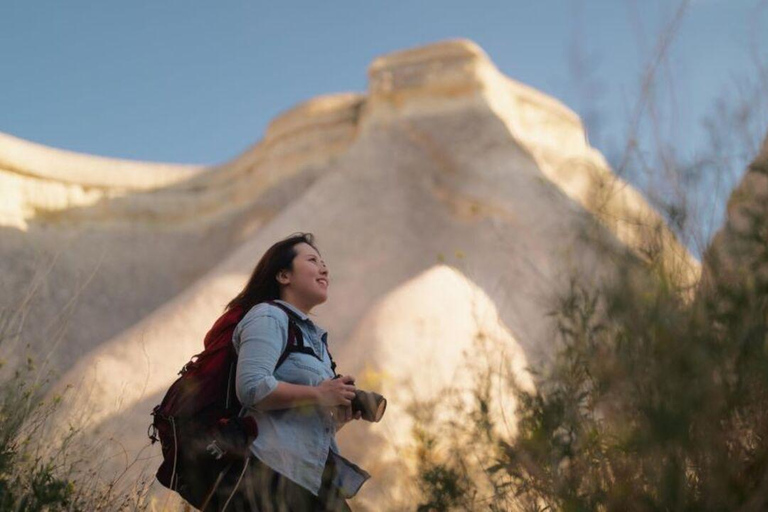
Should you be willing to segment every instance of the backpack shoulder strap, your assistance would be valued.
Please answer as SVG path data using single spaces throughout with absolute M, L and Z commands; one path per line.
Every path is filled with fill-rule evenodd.
M 287 314 L 289 322 L 288 335 L 288 342 L 285 350 L 281 355 L 275 367 L 275 370 L 280 367 L 290 354 L 290 353 L 297 352 L 308 354 L 318 359 L 317 354 L 309 347 L 305 346 L 302 333 L 295 320 L 299 317 L 293 311 L 281 304 L 273 300 L 265 301 L 279 308 Z M 333 360 L 327 344 L 326 338 L 324 335 L 322 339 L 331 361 L 331 369 L 336 376 L 336 364 Z
M 273 300 L 268 300 L 266 302 L 281 309 L 281 310 L 285 312 L 288 318 L 288 338 L 285 350 L 283 351 L 276 364 L 275 371 L 282 365 L 290 354 L 294 352 L 305 352 L 310 349 L 304 345 L 303 335 L 300 329 L 296 324 L 294 318 L 296 314 L 287 308 Z
M 276 371 L 285 361 L 290 354 L 294 352 L 300 352 L 304 348 L 302 335 L 300 329 L 294 324 L 293 320 L 289 318 L 288 337 L 288 342 L 285 349 L 279 358 L 274 369 Z

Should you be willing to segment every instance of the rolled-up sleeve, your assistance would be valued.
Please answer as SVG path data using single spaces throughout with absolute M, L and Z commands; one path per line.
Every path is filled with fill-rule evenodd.
M 236 373 L 236 393 L 239 400 L 244 407 L 258 409 L 258 403 L 277 388 L 278 382 L 273 374 L 278 360 L 286 345 L 285 335 L 279 321 L 273 316 L 262 314 L 256 315 L 247 315 L 238 326 L 239 336 L 238 358 Z

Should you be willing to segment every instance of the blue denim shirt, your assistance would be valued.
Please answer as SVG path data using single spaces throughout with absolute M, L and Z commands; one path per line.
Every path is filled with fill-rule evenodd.
M 257 403 L 277 388 L 278 381 L 315 386 L 334 376 L 329 355 L 326 349 L 327 332 L 313 323 L 306 314 L 286 301 L 280 301 L 296 313 L 302 320 L 296 322 L 302 332 L 305 345 L 311 347 L 320 359 L 309 354 L 291 353 L 277 371 L 273 369 L 287 344 L 288 330 L 288 316 L 280 308 L 266 303 L 257 304 L 245 315 L 234 331 L 233 343 L 238 355 L 236 382 L 236 392 L 246 414 L 252 415 L 257 421 L 259 432 L 251 448 L 255 456 L 273 469 L 318 495 L 322 477 L 329 451 L 340 454 L 335 437 L 335 423 L 327 407 L 311 405 L 275 410 L 260 411 Z

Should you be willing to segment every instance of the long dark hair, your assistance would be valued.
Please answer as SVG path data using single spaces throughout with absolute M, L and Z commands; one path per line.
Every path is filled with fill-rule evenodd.
M 280 286 L 276 278 L 277 274 L 283 270 L 293 270 L 293 261 L 297 254 L 295 246 L 300 243 L 306 243 L 316 249 L 313 233 L 298 232 L 274 244 L 266 251 L 257 264 L 250 278 L 242 291 L 226 305 L 225 312 L 239 305 L 244 313 L 248 311 L 255 305 L 261 302 L 280 298 Z

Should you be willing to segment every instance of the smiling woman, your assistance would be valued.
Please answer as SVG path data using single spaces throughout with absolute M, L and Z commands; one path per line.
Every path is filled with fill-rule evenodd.
M 308 318 L 312 309 L 328 299 L 329 271 L 316 246 L 312 233 L 299 233 L 276 243 L 262 256 L 245 287 L 227 306 L 227 311 L 238 308 L 245 313 L 235 329 L 232 339 L 237 354 L 236 391 L 245 415 L 250 415 L 257 421 L 259 433 L 251 446 L 251 456 L 242 467 L 234 467 L 225 475 L 216 491 L 213 505 L 220 510 L 237 510 L 343 511 L 350 510 L 345 500 L 354 496 L 370 475 L 340 455 L 334 434 L 351 419 L 361 419 L 361 412 L 353 415 L 351 404 L 355 394 L 354 377 L 337 375 L 327 344 L 327 332 Z M 288 343 L 291 328 L 298 329 L 302 346 Z
M 281 270 L 277 276 L 277 281 L 281 284 L 283 298 L 303 311 L 308 314 L 313 306 L 326 301 L 329 282 L 329 272 L 325 263 L 314 246 L 307 243 L 298 243 L 294 248 L 296 255 L 293 261 L 293 270 Z

